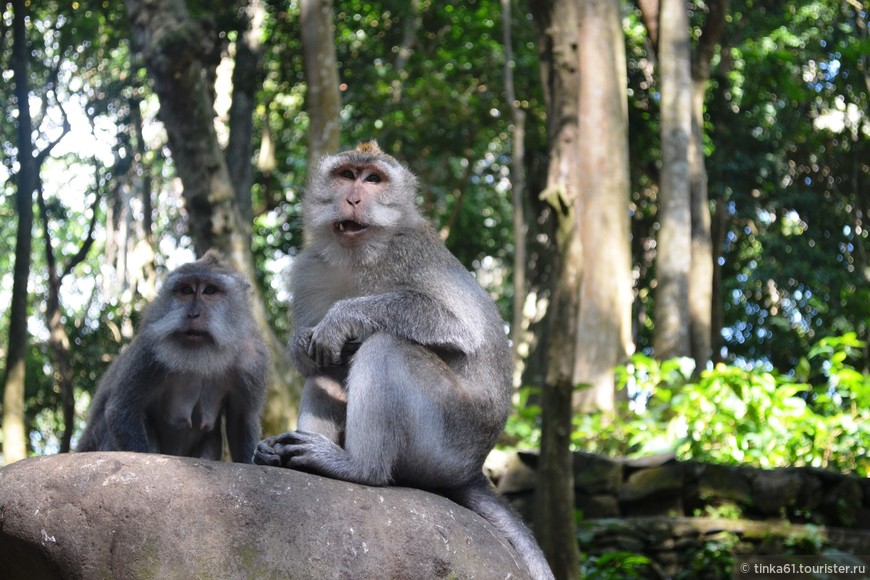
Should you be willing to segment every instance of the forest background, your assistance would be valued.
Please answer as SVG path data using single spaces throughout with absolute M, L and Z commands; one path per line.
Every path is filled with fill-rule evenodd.
M 137 319 L 166 272 L 212 246 L 223 250 L 256 284 L 256 315 L 273 348 L 273 369 L 263 432 L 275 434 L 293 426 L 301 386 L 282 353 L 290 328 L 287 272 L 302 244 L 300 206 L 308 166 L 317 156 L 373 138 L 421 177 L 420 201 L 448 246 L 499 302 L 514 346 L 518 406 L 503 444 L 542 448 L 542 470 L 554 483 L 552 509 L 570 498 L 570 448 L 626 455 L 668 451 L 682 456 L 763 465 L 812 465 L 867 475 L 870 440 L 868 205 L 870 194 L 870 41 L 867 3 L 857 0 L 646 0 L 403 2 L 245 0 L 218 4 L 198 0 L 4 2 L 0 24 L 2 164 L 0 168 L 0 358 L 3 368 L 2 462 L 71 449 L 100 376 L 136 330 Z

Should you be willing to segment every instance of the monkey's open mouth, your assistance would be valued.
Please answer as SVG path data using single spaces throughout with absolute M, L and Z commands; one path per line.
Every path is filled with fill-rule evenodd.
M 356 234 L 364 231 L 368 227 L 352 220 L 342 220 L 334 223 L 334 230 L 340 234 Z

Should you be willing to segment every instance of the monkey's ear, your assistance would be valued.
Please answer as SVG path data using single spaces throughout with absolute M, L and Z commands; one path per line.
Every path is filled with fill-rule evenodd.
M 376 140 L 371 140 L 366 142 L 361 143 L 357 146 L 356 150 L 361 153 L 367 153 L 375 155 L 380 155 L 384 153 L 380 148 Z

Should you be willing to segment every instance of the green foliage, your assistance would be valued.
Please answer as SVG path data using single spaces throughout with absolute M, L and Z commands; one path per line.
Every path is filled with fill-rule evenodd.
M 735 548 L 739 542 L 739 538 L 736 534 L 729 532 L 721 532 L 713 536 L 705 539 L 700 548 L 691 554 L 691 563 L 675 577 L 679 579 L 692 579 L 701 577 L 711 579 L 727 579 L 732 577 L 733 557 Z
M 853 331 L 866 338 L 870 316 L 865 261 L 867 231 L 855 209 L 863 200 L 870 167 L 859 160 L 868 158 L 868 92 L 862 88 L 863 67 L 857 54 L 868 47 L 866 35 L 860 32 L 867 12 L 834 0 L 817 0 L 792 5 L 754 0 L 744 0 L 730 4 L 734 19 L 727 67 L 714 81 L 718 95 L 710 102 L 711 140 L 718 145 L 708 161 L 711 196 L 724 202 L 722 219 L 729 223 L 722 250 L 724 326 L 723 343 L 732 359 L 767 360 L 777 368 L 794 368 L 798 356 L 823 337 Z
M 541 433 L 540 424 L 541 406 L 532 400 L 539 399 L 540 388 L 534 387 L 524 387 L 519 390 L 515 406 L 515 411 L 508 419 L 504 432 L 504 439 L 514 445 L 520 445 L 532 448 L 539 448 Z
M 837 338 L 826 338 L 818 343 L 796 369 L 788 373 L 780 373 L 758 368 L 749 369 L 721 364 L 700 374 L 698 380 L 691 379 L 691 363 L 686 358 L 660 362 L 643 355 L 635 355 L 628 364 L 617 369 L 620 388 L 627 390 L 628 402 L 614 417 L 600 414 L 579 415 L 574 418 L 573 446 L 586 451 L 627 456 L 645 455 L 667 451 L 673 452 L 681 459 L 694 459 L 726 464 L 742 463 L 764 467 L 812 466 L 867 476 L 870 471 L 870 377 L 851 366 L 865 346 L 853 333 Z M 508 434 L 526 444 L 538 444 L 539 437 L 537 408 L 529 407 L 510 420 Z
M 726 519 L 740 519 L 743 514 L 743 509 L 738 505 L 734 503 L 726 501 L 720 505 L 705 505 L 702 510 L 699 508 L 694 510 L 693 515 L 696 517 L 702 517 Z
M 650 576 L 652 559 L 642 555 L 623 551 L 609 552 L 599 555 L 588 555 L 582 558 L 580 573 L 582 578 L 598 580 L 620 580 L 634 578 L 645 578 Z

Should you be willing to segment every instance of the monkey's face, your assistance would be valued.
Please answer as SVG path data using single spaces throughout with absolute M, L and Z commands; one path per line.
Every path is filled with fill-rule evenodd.
M 222 308 L 222 304 L 226 298 L 226 288 L 220 279 L 213 277 L 206 278 L 184 278 L 176 281 L 172 289 L 173 299 L 179 312 L 178 319 L 178 328 L 171 334 L 174 339 L 187 347 L 196 348 L 206 344 L 215 344 L 215 338 L 212 320 L 217 310 Z
M 350 247 L 362 242 L 370 229 L 389 228 L 397 223 L 402 214 L 395 206 L 395 200 L 391 200 L 391 183 L 389 175 L 376 164 L 365 165 L 349 163 L 336 167 L 331 174 L 334 187 L 334 219 L 331 225 L 334 234 L 342 245 Z
M 158 346 L 156 352 L 162 363 L 175 370 L 186 370 L 199 373 L 211 373 L 218 372 L 234 363 L 231 353 L 236 352 L 245 332 L 250 330 L 245 322 L 247 315 L 246 289 L 240 286 L 232 276 L 211 272 L 194 271 L 171 275 L 150 311 L 143 332 L 147 333 Z
M 365 262 L 377 255 L 379 250 L 400 228 L 414 226 L 421 218 L 416 207 L 416 179 L 411 172 L 390 156 L 383 153 L 357 150 L 328 157 L 318 166 L 305 197 L 305 227 L 310 239 L 331 262 Z

